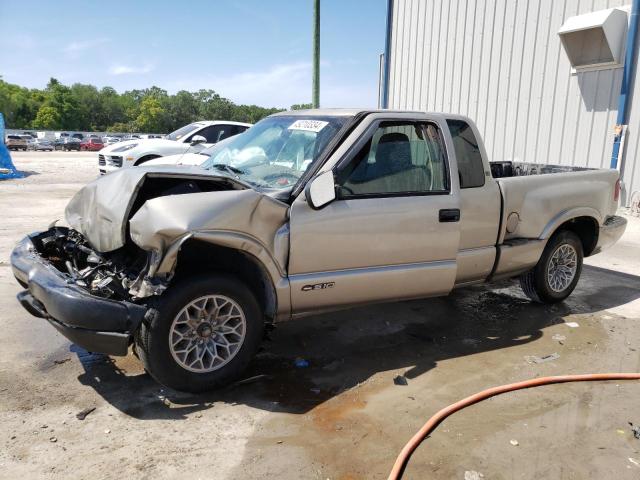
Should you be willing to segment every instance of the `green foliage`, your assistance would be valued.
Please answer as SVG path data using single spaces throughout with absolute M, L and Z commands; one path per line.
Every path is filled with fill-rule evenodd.
M 314 106 L 310 103 L 306 103 L 308 104 L 297 104 L 291 105 L 290 110 L 303 110 L 312 109 L 313 107 Z
M 167 133 L 196 120 L 229 120 L 253 123 L 281 109 L 260 107 L 255 105 L 238 105 L 211 90 L 200 90 L 196 92 L 180 91 L 172 96 L 165 90 L 155 86 L 145 89 L 127 91 L 120 94 L 110 87 L 99 89 L 92 85 L 76 83 L 68 87 L 52 77 L 45 89 L 29 89 L 5 82 L 0 76 L 0 112 L 4 113 L 8 128 L 24 129 L 33 128 L 65 130 L 158 133 Z M 310 108 L 310 105 L 295 105 L 291 108 Z
M 143 132 L 157 132 L 161 131 L 166 123 L 166 112 L 162 106 L 159 99 L 154 96 L 144 96 L 140 103 L 139 113 L 134 122 L 135 130 Z
M 62 122 L 59 114 L 57 110 L 52 106 L 42 105 L 38 111 L 36 117 L 32 123 L 32 127 L 36 128 L 49 129 L 47 130 L 57 129 L 61 128 Z

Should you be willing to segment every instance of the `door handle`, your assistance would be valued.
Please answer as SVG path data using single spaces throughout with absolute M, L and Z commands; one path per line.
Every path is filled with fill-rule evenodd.
M 439 212 L 439 222 L 443 223 L 448 222 L 458 222 L 460 219 L 460 209 L 441 209 Z

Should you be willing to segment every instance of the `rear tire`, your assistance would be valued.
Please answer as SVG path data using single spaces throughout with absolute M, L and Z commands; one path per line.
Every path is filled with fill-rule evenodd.
M 186 279 L 172 286 L 156 300 L 136 335 L 136 350 L 147 371 L 159 383 L 177 390 L 196 393 L 210 390 L 227 384 L 239 376 L 250 362 L 262 339 L 264 327 L 264 318 L 258 302 L 251 290 L 234 277 L 227 275 L 202 275 Z
M 520 285 L 524 293 L 532 300 L 539 303 L 554 304 L 567 298 L 575 288 L 579 280 L 583 262 L 583 250 L 581 241 L 575 233 L 567 230 L 563 230 L 553 235 L 548 242 L 536 266 L 528 272 L 520 276 Z

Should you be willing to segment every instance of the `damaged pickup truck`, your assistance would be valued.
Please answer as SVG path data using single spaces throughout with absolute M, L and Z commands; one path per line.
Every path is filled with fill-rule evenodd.
M 143 167 L 115 172 L 88 184 L 77 193 L 65 210 L 68 227 L 56 226 L 28 236 L 16 246 L 11 258 L 14 275 L 26 289 L 17 298 L 32 315 L 47 319 L 60 333 L 87 350 L 125 356 L 131 344 L 150 374 L 162 384 L 184 391 L 203 391 L 229 382 L 246 367 L 259 345 L 266 325 L 317 312 L 363 304 L 444 295 L 457 287 L 518 276 L 523 290 L 534 302 L 560 302 L 572 292 L 580 276 L 583 257 L 593 255 L 620 239 L 627 221 L 616 215 L 619 191 L 617 170 L 586 170 L 541 174 L 544 170 L 506 162 L 490 164 L 476 127 L 468 118 L 454 115 L 391 111 L 311 110 L 272 115 L 213 151 L 201 167 Z M 511 176 L 515 171 L 535 174 Z

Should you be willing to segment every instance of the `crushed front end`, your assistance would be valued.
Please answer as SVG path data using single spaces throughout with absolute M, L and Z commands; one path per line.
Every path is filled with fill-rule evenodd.
M 205 242 L 215 242 L 218 235 L 228 232 L 238 238 L 238 232 L 249 232 L 252 238 L 260 239 L 252 254 L 272 257 L 259 249 L 268 244 L 275 251 L 275 234 L 285 221 L 287 206 L 255 191 L 242 182 L 225 175 L 213 175 L 203 170 L 138 167 L 109 174 L 90 183 L 77 192 L 67 206 L 65 216 L 70 228 L 53 226 L 44 232 L 31 234 L 19 242 L 12 253 L 11 261 L 15 277 L 26 289 L 17 296 L 25 309 L 35 316 L 47 319 L 53 326 L 74 343 L 90 351 L 116 355 L 126 355 L 128 347 L 147 312 L 149 299 L 163 294 L 174 277 L 178 254 L 184 242 L 192 238 Z M 254 245 L 241 237 L 242 246 Z
M 17 244 L 11 255 L 12 270 L 16 278 L 26 289 L 18 295 L 19 301 L 32 315 L 46 319 L 61 333 L 74 343 L 90 351 L 114 355 L 126 355 L 133 336 L 147 312 L 147 307 L 137 302 L 130 290 L 146 269 L 148 258 L 148 253 L 127 246 L 107 254 L 94 251 L 78 231 L 62 227 L 53 227 L 45 232 L 30 235 Z

